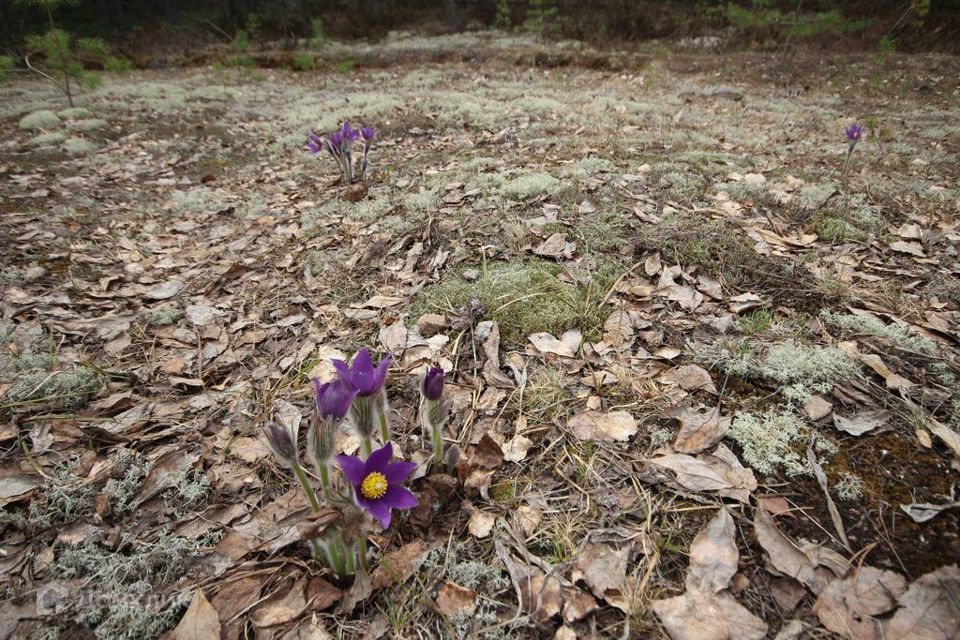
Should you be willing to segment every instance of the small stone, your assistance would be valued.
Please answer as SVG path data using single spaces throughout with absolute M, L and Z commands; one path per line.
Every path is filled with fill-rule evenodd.
M 803 405 L 803 410 L 808 419 L 814 422 L 818 421 L 829 416 L 833 408 L 831 403 L 818 395 L 814 395 L 807 399 Z
M 438 314 L 428 313 L 421 316 L 417 321 L 417 325 L 423 337 L 430 337 L 450 327 L 450 321 L 446 316 Z
M 45 268 L 38 266 L 27 268 L 24 274 L 24 278 L 26 282 L 33 282 L 47 275 L 48 272 Z
M 364 181 L 359 183 L 351 184 L 344 190 L 341 196 L 341 199 L 351 202 L 358 202 L 366 197 L 369 187 Z

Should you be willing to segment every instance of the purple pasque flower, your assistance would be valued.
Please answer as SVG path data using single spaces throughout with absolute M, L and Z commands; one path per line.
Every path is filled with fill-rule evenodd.
M 364 348 L 359 351 L 354 360 L 352 368 L 345 362 L 341 360 L 333 360 L 333 364 L 339 373 L 342 380 L 355 389 L 358 395 L 365 398 L 375 396 L 383 387 L 386 380 L 387 371 L 391 363 L 391 356 L 385 356 L 375 368 L 368 348 Z
M 355 129 L 354 130 L 348 121 L 344 121 L 341 127 L 341 134 L 345 142 L 353 142 L 357 140 L 360 136 L 361 132 Z
M 855 143 L 860 141 L 865 128 L 861 126 L 854 122 L 844 130 L 847 138 L 850 143 Z
M 335 154 L 340 151 L 344 143 L 344 138 L 340 132 L 333 132 L 327 139 L 327 147 L 330 152 Z
M 360 132 L 362 139 L 368 144 L 373 141 L 376 136 L 376 130 L 371 126 L 365 126 L 360 128 Z
M 431 401 L 437 401 L 441 398 L 443 390 L 445 373 L 441 368 L 435 367 L 431 367 L 424 376 L 421 391 L 424 397 Z
M 338 463 L 344 475 L 354 488 L 355 499 L 358 505 L 380 521 L 384 529 L 390 526 L 392 509 L 404 510 L 412 508 L 417 505 L 417 499 L 412 492 L 401 485 L 416 468 L 416 464 L 411 462 L 391 462 L 393 454 L 391 442 L 372 452 L 365 461 L 355 456 L 342 455 L 338 456 Z
M 357 393 L 357 389 L 352 386 L 347 380 L 339 379 L 321 384 L 318 379 L 313 379 L 316 395 L 316 402 L 318 414 L 323 418 L 332 418 L 336 420 L 341 420 L 346 416 Z
M 311 132 L 308 136 L 307 148 L 310 154 L 315 154 L 319 153 L 326 148 L 324 139 Z
M 267 421 L 264 426 L 264 430 L 270 447 L 276 456 L 283 462 L 290 466 L 296 465 L 298 460 L 297 444 L 299 421 L 296 421 L 292 428 L 279 425 L 271 421 Z

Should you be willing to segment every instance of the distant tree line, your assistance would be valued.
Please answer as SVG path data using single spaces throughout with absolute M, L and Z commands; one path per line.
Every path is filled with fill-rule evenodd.
M 844 36 L 873 28 L 882 34 L 888 28 L 925 48 L 936 48 L 960 32 L 960 0 L 542 0 L 75 0 L 57 3 L 53 16 L 57 24 L 77 35 L 102 38 L 125 49 L 151 44 L 137 35 L 160 28 L 176 30 L 183 35 L 228 40 L 241 30 L 256 38 L 293 42 L 316 35 L 318 24 L 330 38 L 378 38 L 393 30 L 414 30 L 431 33 L 497 26 L 502 28 L 540 31 L 546 35 L 597 41 L 610 41 L 697 34 L 724 28 L 736 28 L 759 37 L 789 37 Z M 42 10 L 43 0 L 0 0 L 0 47 L 13 54 L 32 36 L 41 33 L 49 23 L 49 16 Z M 258 33 L 249 34 L 251 25 Z

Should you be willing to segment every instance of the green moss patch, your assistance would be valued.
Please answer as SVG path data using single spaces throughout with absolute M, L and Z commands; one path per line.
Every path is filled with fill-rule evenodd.
M 622 264 L 615 261 L 604 262 L 591 272 L 579 269 L 566 271 L 573 283 L 559 277 L 565 271 L 561 266 L 538 260 L 495 263 L 488 265 L 474 282 L 458 276 L 452 276 L 437 284 L 423 290 L 414 301 L 414 313 L 418 315 L 428 312 L 457 313 L 475 300 L 484 308 L 484 317 L 498 321 L 504 343 L 515 346 L 523 343 L 529 334 L 545 331 L 557 335 L 568 329 L 578 328 L 589 338 L 596 338 L 604 320 L 604 309 L 598 304 L 623 270 Z

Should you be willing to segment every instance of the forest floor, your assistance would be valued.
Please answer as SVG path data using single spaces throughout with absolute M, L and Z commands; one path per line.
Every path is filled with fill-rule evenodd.
M 0 539 L 0 637 L 243 638 L 956 638 L 960 632 L 960 357 L 960 60 L 944 56 L 827 55 L 817 51 L 719 53 L 658 50 L 625 56 L 513 37 L 461 36 L 354 49 L 340 44 L 316 58 L 318 70 L 204 67 L 110 75 L 68 111 L 49 85 L 21 77 L 0 86 L 0 289 Z M 370 578 L 338 584 L 303 542 L 310 505 L 268 448 L 262 425 L 274 417 L 311 424 L 314 377 L 330 378 L 332 358 L 347 358 L 362 346 L 395 359 L 388 378 L 394 451 L 422 464 L 410 486 L 421 505 L 371 537 Z M 346 200 L 332 159 L 305 152 L 307 132 L 327 133 L 346 120 L 378 128 L 366 191 Z M 428 467 L 418 423 L 418 377 L 431 362 L 445 368 L 452 413 L 445 437 L 462 451 L 456 469 Z M 848 160 L 844 127 L 855 120 L 868 128 Z M 355 451 L 357 438 L 342 433 L 340 448 Z

